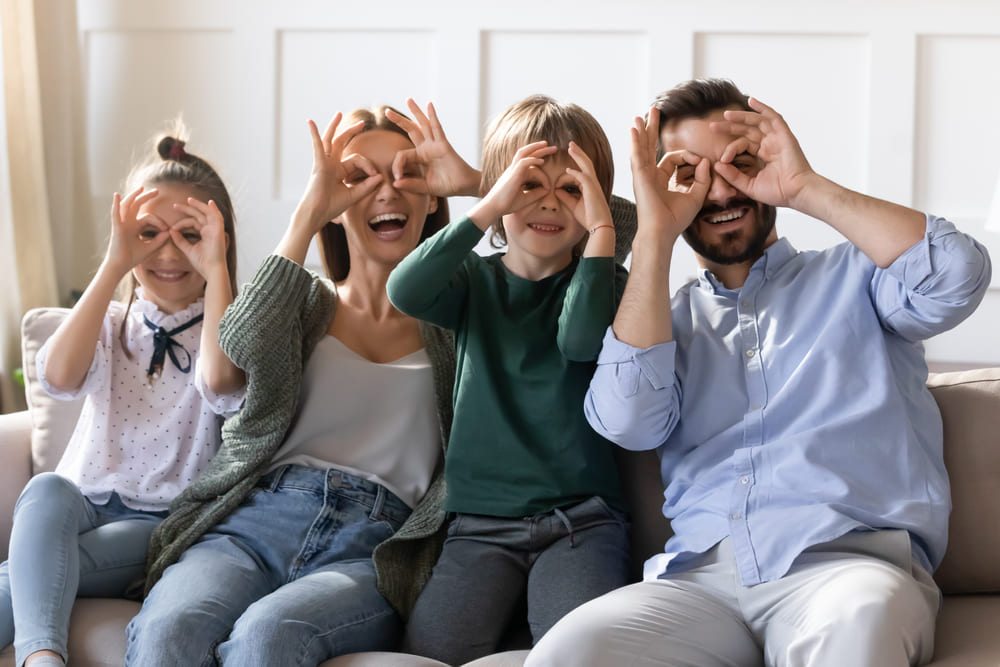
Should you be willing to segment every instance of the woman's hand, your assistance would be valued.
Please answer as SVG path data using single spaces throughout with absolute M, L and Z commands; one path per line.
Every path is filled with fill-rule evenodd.
M 330 122 L 321 137 L 313 120 L 308 121 L 313 147 L 313 164 L 308 184 L 293 218 L 293 224 L 304 224 L 311 236 L 353 204 L 375 190 L 383 178 L 366 159 L 359 155 L 343 156 L 346 146 L 363 128 L 363 122 L 356 123 L 338 134 L 337 130 L 343 115 L 338 112 Z
M 407 105 L 415 120 L 409 119 L 390 109 L 386 109 L 386 117 L 405 131 L 415 146 L 397 154 L 392 166 L 395 188 L 444 197 L 455 196 L 478 196 L 481 174 L 458 155 L 448 140 L 432 103 L 428 103 L 426 115 L 412 98 L 407 98 Z

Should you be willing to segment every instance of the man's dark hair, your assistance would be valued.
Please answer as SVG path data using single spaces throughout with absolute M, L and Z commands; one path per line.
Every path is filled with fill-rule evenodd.
M 741 92 L 733 82 L 727 79 L 712 78 L 690 79 L 658 95 L 652 105 L 660 111 L 659 129 L 661 133 L 665 125 L 688 118 L 703 118 L 716 111 L 732 108 L 753 111 L 748 103 L 748 96 Z M 658 147 L 658 160 L 662 155 L 662 147 Z

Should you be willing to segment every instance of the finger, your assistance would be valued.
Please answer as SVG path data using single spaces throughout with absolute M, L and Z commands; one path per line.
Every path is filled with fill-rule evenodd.
M 590 175 L 596 175 L 596 171 L 590 158 L 574 141 L 570 141 L 568 149 L 569 155 L 580 168 L 581 171 Z
M 728 121 L 714 121 L 710 123 L 710 129 L 714 132 L 721 134 L 727 134 L 739 137 L 745 137 L 757 144 L 761 143 L 770 129 L 767 125 L 754 125 Z
M 407 168 L 410 164 L 420 162 L 415 148 L 398 151 L 394 157 L 391 167 L 391 171 L 395 180 L 399 181 L 403 179 Z
M 650 154 L 650 162 L 655 162 L 656 149 L 659 137 L 660 117 L 660 113 L 659 109 L 652 106 L 647 114 L 644 130 L 647 144 L 647 149 Z
M 373 163 L 366 157 L 358 153 L 353 153 L 343 158 L 341 162 L 350 177 L 352 170 L 360 170 L 369 177 L 376 175 L 378 172 Z
M 747 153 L 756 156 L 760 147 L 759 143 L 755 143 L 746 137 L 739 137 L 727 145 L 720 157 L 719 161 L 725 163 L 730 164 L 738 156 Z
M 700 159 L 696 167 L 695 172 L 694 181 L 689 190 L 690 194 L 702 200 L 706 197 L 709 189 L 711 180 L 710 175 L 710 161 L 707 159 Z
M 730 163 L 720 162 L 713 163 L 713 169 L 736 189 L 745 194 L 749 194 L 753 178 L 744 173 Z
M 435 139 L 446 140 L 446 138 L 443 126 L 440 122 L 434 106 L 432 102 L 428 102 L 427 109 L 427 114 L 432 135 Z
M 419 105 L 411 98 L 407 98 L 407 105 L 421 131 L 422 137 L 425 133 L 428 137 L 433 138 L 433 133 L 430 121 L 421 109 Z
M 326 151 L 321 137 L 319 133 L 318 128 L 313 120 L 309 119 L 307 123 L 310 133 L 311 141 L 313 149 L 313 160 L 314 164 L 320 164 L 326 155 Z
M 365 121 L 358 121 L 335 136 L 330 145 L 330 150 L 329 155 L 334 156 L 340 156 L 353 138 L 363 131 L 365 125 Z
M 189 257 L 194 248 L 195 244 L 191 242 L 184 236 L 183 229 L 175 225 L 169 229 L 168 233 L 170 238 L 180 251 Z
M 673 170 L 674 168 L 686 165 L 697 165 L 702 159 L 700 156 L 686 149 L 679 149 L 681 150 L 672 151 L 664 154 L 657 166 L 661 168 Z
M 348 206 L 352 205 L 373 192 L 380 186 L 383 180 L 382 174 L 377 173 L 370 176 L 363 181 L 349 186 L 347 191 L 348 195 Z
M 332 140 L 336 135 L 336 131 L 343 117 L 342 113 L 338 111 L 327 125 L 322 138 L 322 142 L 324 146 L 329 146 Z
M 425 178 L 417 176 L 398 179 L 394 181 L 393 186 L 398 190 L 403 190 L 418 194 L 431 194 L 429 186 Z
M 392 122 L 404 130 L 414 144 L 422 142 L 424 138 L 419 125 L 410 119 L 392 109 L 386 109 L 385 116 Z M 407 100 L 408 104 L 411 100 Z
M 558 147 L 552 147 L 548 146 L 548 141 L 542 140 L 524 145 L 515 152 L 512 162 L 516 162 L 520 159 L 528 156 L 541 157 L 545 155 L 550 154 L 558 150 Z M 539 155 L 536 154 L 540 151 L 547 151 Z

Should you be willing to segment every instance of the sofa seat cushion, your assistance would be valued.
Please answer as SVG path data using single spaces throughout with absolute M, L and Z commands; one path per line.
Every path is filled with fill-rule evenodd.
M 946 597 L 937 621 L 934 658 L 926 667 L 996 667 L 1000 662 L 1000 633 L 997 628 L 1000 617 L 1000 595 L 951 595 Z

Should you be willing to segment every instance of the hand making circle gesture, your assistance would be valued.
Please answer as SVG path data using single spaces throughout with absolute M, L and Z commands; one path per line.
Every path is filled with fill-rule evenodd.
M 140 215 L 140 209 L 146 203 L 156 198 L 159 194 L 156 189 L 145 190 L 141 185 L 122 199 L 120 193 L 114 193 L 111 211 L 111 235 L 105 261 L 113 268 L 116 274 L 123 276 L 154 253 L 170 239 L 168 226 L 153 215 Z

